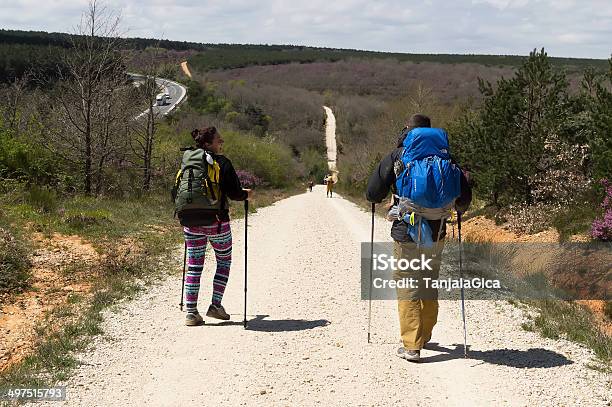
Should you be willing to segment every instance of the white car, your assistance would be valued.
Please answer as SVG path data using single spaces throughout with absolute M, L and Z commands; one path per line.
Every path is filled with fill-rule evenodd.
M 159 106 L 163 106 L 167 103 L 166 102 L 167 97 L 165 93 L 161 93 L 156 96 L 156 105 Z

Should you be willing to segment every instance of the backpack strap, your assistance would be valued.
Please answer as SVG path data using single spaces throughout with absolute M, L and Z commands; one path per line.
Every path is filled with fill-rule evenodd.
M 221 180 L 222 180 L 221 173 L 221 169 L 219 164 L 217 160 L 214 160 L 214 153 L 211 152 L 211 157 L 213 157 L 213 164 L 209 164 L 206 159 L 206 151 L 203 156 L 204 168 L 205 168 L 204 175 L 204 180 L 213 200 L 217 200 L 213 187 L 213 180 L 211 180 L 208 174 L 208 168 L 212 165 L 214 169 L 214 163 L 216 162 L 219 167 L 219 176 L 216 182 L 219 186 L 220 195 L 219 197 L 220 203 L 218 211 L 216 216 L 218 223 L 217 233 L 220 234 L 221 232 L 221 218 L 225 205 L 225 195 L 223 191 Z
M 213 183 L 208 175 L 208 167 L 210 166 L 207 162 L 206 165 L 206 169 L 204 172 L 203 178 L 205 183 L 205 186 L 208 190 L 212 199 L 216 201 L 217 198 L 214 192 L 213 185 L 212 186 Z
M 226 204 L 226 198 L 223 189 L 221 171 L 221 167 L 218 163 L 218 161 L 217 160 L 217 164 L 219 167 L 219 172 L 217 182 L 219 186 L 220 196 L 220 201 L 221 201 L 218 212 L 218 228 L 217 233 L 221 234 L 221 217 L 225 208 Z
M 189 193 L 189 197 L 187 199 L 187 203 L 192 203 L 193 201 L 193 181 L 194 177 L 193 168 L 189 168 L 188 183 L 187 189 Z
M 440 222 L 438 228 L 438 232 L 436 240 L 436 251 L 439 247 L 440 239 L 442 232 L 443 226 L 445 229 L 446 225 L 446 222 L 448 218 L 442 218 L 444 219 L 440 219 Z
M 176 199 L 176 197 L 181 179 L 183 174 L 183 170 L 181 169 L 180 168 L 176 175 L 174 184 L 172 189 L 171 192 L 172 201 L 174 202 Z

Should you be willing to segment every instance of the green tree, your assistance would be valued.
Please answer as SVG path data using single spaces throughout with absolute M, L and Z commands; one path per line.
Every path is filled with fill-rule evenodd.
M 495 204 L 500 205 L 517 200 L 528 204 L 533 202 L 533 177 L 545 168 L 547 142 L 558 135 L 563 124 L 569 114 L 568 84 L 564 73 L 553 69 L 543 48 L 540 52 L 535 49 L 511 79 L 501 78 L 494 87 L 490 82 L 479 81 L 480 90 L 485 99 L 482 109 L 478 113 L 466 115 L 453 126 L 460 147 L 458 154 L 461 160 L 473 171 L 480 192 Z
M 582 86 L 582 93 L 581 97 L 584 105 L 585 110 L 583 116 L 586 127 L 586 137 L 590 148 L 592 173 L 594 179 L 606 178 L 612 176 L 612 62 L 612 58 L 609 58 L 609 70 L 603 74 L 598 74 L 589 69 L 585 74 Z

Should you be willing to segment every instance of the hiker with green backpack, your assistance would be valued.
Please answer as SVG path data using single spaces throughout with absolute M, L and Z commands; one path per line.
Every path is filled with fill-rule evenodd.
M 172 194 L 175 204 L 175 212 L 183 228 L 185 243 L 187 266 L 187 272 L 183 279 L 186 311 L 185 323 L 188 327 L 203 324 L 203 317 L 198 313 L 197 303 L 201 276 L 203 268 L 207 243 L 209 240 L 215 253 L 217 265 L 213 281 L 213 291 L 212 300 L 206 316 L 228 321 L 230 317 L 221 304 L 226 285 L 228 281 L 232 257 L 232 237 L 230 225 L 228 199 L 243 201 L 251 198 L 253 190 L 243 188 L 230 160 L 221 154 L 224 141 L 215 127 L 193 130 L 191 134 L 197 146 L 184 149 L 181 167 L 177 174 Z

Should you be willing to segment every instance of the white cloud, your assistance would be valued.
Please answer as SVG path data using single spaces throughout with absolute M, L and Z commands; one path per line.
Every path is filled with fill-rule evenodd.
M 529 5 L 530 1 L 528 0 L 472 0 L 472 4 L 486 4 L 501 10 L 517 8 L 521 8 Z M 534 1 L 531 2 L 534 3 Z
M 297 44 L 404 52 L 443 53 L 527 54 L 531 49 L 545 46 L 550 55 L 605 58 L 610 56 L 612 32 L 612 2 L 608 0 L 579 1 L 575 0 L 415 0 L 411 1 L 391 0 L 310 0 L 306 1 L 266 0 L 212 0 L 204 1 L 182 0 L 106 0 L 109 7 L 122 9 L 122 26 L 129 36 L 151 37 L 201 42 Z M 0 26 L 6 28 L 58 31 L 72 31 L 87 4 L 86 0 L 54 1 L 16 0 L 0 0 Z
M 581 44 L 587 42 L 591 40 L 592 36 L 588 34 L 578 33 L 564 33 L 557 37 L 561 43 L 568 44 L 572 44 L 576 45 Z

